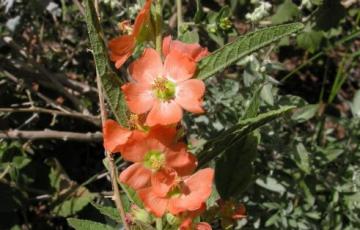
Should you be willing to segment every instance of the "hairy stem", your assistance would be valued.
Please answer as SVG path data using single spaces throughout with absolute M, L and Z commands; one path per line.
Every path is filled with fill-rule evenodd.
M 163 21 L 162 14 L 162 0 L 157 0 L 156 3 L 155 10 L 155 14 L 156 32 L 156 47 L 157 53 L 158 51 L 161 56 L 162 50 L 162 19 Z
M 182 15 L 182 4 L 181 0 L 176 0 L 177 14 L 177 35 L 180 36 L 181 34 L 181 27 L 183 22 Z

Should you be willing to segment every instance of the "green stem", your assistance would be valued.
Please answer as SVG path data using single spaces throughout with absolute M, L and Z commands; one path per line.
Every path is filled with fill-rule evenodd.
M 156 218 L 156 230 L 163 230 L 162 221 L 162 219 L 160 218 Z
M 181 0 L 176 0 L 177 14 L 177 32 L 178 38 L 181 34 L 181 27 L 183 23 L 182 14 L 182 4 Z
M 162 13 L 162 0 L 158 0 L 156 1 L 155 12 L 156 30 L 156 47 L 157 53 L 158 51 L 161 56 L 162 50 Z

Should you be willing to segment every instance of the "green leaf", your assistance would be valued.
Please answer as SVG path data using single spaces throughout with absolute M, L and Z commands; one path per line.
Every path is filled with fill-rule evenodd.
M 300 12 L 297 6 L 291 1 L 293 0 L 285 0 L 283 4 L 282 4 L 278 7 L 276 12 L 274 16 L 271 17 L 273 24 L 279 24 L 287 22 L 293 19 L 298 16 Z
M 194 31 L 187 31 L 180 36 L 179 40 L 184 41 L 182 42 L 190 44 L 193 43 L 199 43 L 199 35 L 197 31 L 193 30 Z
M 310 104 L 296 110 L 292 116 L 291 119 L 300 123 L 303 122 L 307 121 L 314 117 L 319 109 L 319 105 L 317 104 Z
M 302 143 L 300 143 L 296 146 L 296 150 L 294 154 L 294 159 L 293 159 L 298 167 L 307 175 L 310 174 L 311 171 L 310 164 L 309 154 L 305 147 Z
M 119 223 L 121 223 L 121 216 L 119 214 L 118 210 L 116 208 L 108 206 L 103 206 L 93 203 L 91 203 L 92 205 L 93 206 L 102 214 Z
M 53 208 L 52 212 L 56 215 L 58 216 L 67 217 L 75 214 L 81 210 L 91 202 L 94 198 L 94 194 L 90 193 L 85 187 L 79 187 L 76 191 L 67 196 L 66 198 Z
M 97 75 L 100 77 L 101 81 L 104 91 L 105 96 L 115 116 L 117 121 L 121 124 L 125 126 L 127 125 L 127 109 L 124 97 L 121 91 L 120 86 L 122 82 L 117 76 L 115 72 L 112 70 L 108 56 L 108 51 L 105 45 L 103 38 L 103 33 L 98 19 L 96 13 L 93 0 L 86 0 L 85 8 L 86 12 L 86 17 L 85 17 L 90 40 L 92 51 L 95 61 Z
M 282 194 L 286 191 L 286 188 L 276 180 L 276 179 L 269 176 L 264 180 L 260 178 L 259 177 L 256 181 L 256 184 L 270 191 L 276 192 Z
M 268 83 L 269 84 L 265 84 L 262 88 L 260 95 L 263 100 L 269 105 L 273 106 L 274 104 L 274 98 L 272 88 L 273 90 L 272 84 Z
M 208 163 L 213 159 L 223 153 L 239 140 L 258 128 L 284 115 L 294 108 L 293 106 L 287 106 L 276 110 L 261 114 L 256 117 L 243 120 L 238 123 L 228 130 L 222 133 L 216 137 L 208 141 L 204 146 L 202 151 L 197 155 L 199 162 L 199 167 L 202 167 Z
M 255 159 L 257 151 L 257 146 L 259 143 L 260 139 L 258 135 L 250 134 L 239 141 L 229 149 L 216 161 L 215 170 L 215 182 L 217 190 L 222 199 L 226 200 L 232 197 L 236 197 L 246 190 L 246 189 L 252 180 L 254 170 L 253 168 L 252 161 Z
M 354 117 L 360 117 L 360 90 L 358 90 L 355 94 L 355 95 L 351 104 L 351 110 Z
M 270 27 L 256 31 L 240 37 L 233 42 L 228 44 L 217 50 L 210 55 L 204 58 L 199 62 L 198 67 L 197 78 L 204 80 L 227 67 L 233 64 L 239 60 L 256 51 L 270 44 L 279 40 L 284 37 L 288 36 L 302 29 L 304 24 L 298 23 L 292 23 L 290 24 L 281 25 Z
M 88 220 L 79 219 L 73 218 L 68 218 L 67 221 L 71 227 L 72 227 L 76 230 L 115 230 L 112 227 L 101 223 Z
M 319 31 L 315 31 L 311 30 L 312 31 L 301 33 L 297 38 L 297 43 L 299 47 L 307 50 L 312 53 L 316 51 L 320 48 L 320 44 L 323 38 L 323 33 Z

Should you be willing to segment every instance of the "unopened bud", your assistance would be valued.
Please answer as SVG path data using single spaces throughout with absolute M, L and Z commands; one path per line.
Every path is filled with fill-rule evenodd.
M 131 208 L 131 215 L 133 216 L 134 220 L 137 220 L 144 223 L 149 223 L 149 225 L 152 221 L 152 218 L 150 214 L 144 209 L 142 209 L 135 205 L 134 204 Z

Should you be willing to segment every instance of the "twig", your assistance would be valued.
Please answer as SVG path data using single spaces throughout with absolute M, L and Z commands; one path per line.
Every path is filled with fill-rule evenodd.
M 105 151 L 109 164 L 109 169 L 111 180 L 113 191 L 114 192 L 113 197 L 116 207 L 120 215 L 125 230 L 130 230 L 130 228 L 126 220 L 126 215 L 123 204 L 121 199 L 117 176 L 117 168 L 112 153 Z M 97 71 L 97 75 L 96 77 L 98 92 L 100 108 L 101 120 L 103 124 L 104 124 L 107 118 L 105 103 L 103 92 L 102 84 L 101 82 L 100 75 Z M 95 0 L 95 10 L 98 17 L 100 19 L 98 0 Z
M 75 4 L 76 4 L 79 9 L 79 10 L 83 16 L 85 16 L 85 12 L 84 8 L 81 3 L 77 0 L 73 0 Z
M 85 120 L 94 124 L 97 126 L 101 126 L 101 123 L 99 117 L 97 117 L 76 112 L 71 112 L 71 113 L 59 111 L 57 110 L 48 109 L 35 107 L 31 107 L 29 108 L 0 108 L 0 114 L 1 112 L 8 113 L 32 113 L 30 112 L 37 113 L 43 113 L 50 114 L 56 116 L 64 116 L 77 118 Z
M 176 0 L 177 14 L 177 36 L 179 37 L 181 34 L 181 29 L 183 21 L 182 14 L 182 1 L 180 0 Z
M 61 106 L 53 100 L 44 95 L 38 91 L 34 90 L 27 82 L 22 81 L 17 78 L 12 74 L 6 71 L 3 71 L 4 74 L 7 78 L 16 83 L 19 85 L 27 87 L 30 91 L 37 95 L 38 97 L 42 99 L 50 106 L 57 109 L 67 113 L 69 113 L 73 112 L 72 110 L 64 106 Z
M 102 140 L 102 133 L 98 132 L 93 133 L 87 132 L 89 133 L 82 133 L 74 132 L 60 131 L 45 129 L 46 130 L 38 131 L 32 131 L 14 130 L 0 131 L 0 139 L 24 139 L 37 140 L 52 139 L 56 139 L 66 141 L 74 140 L 72 141 L 94 142 L 101 142 Z

